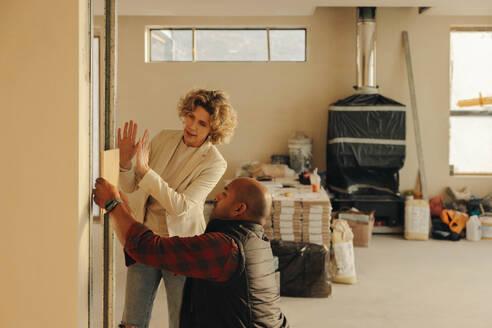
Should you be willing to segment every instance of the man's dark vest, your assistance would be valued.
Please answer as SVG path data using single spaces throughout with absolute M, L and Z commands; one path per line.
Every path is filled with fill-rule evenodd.
M 238 269 L 229 281 L 220 283 L 201 279 L 188 278 L 185 285 L 180 324 L 180 328 L 240 328 L 245 327 L 283 328 L 288 327 L 287 321 L 279 306 L 279 292 L 276 285 L 274 274 L 273 256 L 269 241 L 264 235 L 264 231 L 262 225 L 246 221 L 211 220 L 205 232 L 220 232 L 228 235 L 235 241 L 239 249 L 239 262 Z

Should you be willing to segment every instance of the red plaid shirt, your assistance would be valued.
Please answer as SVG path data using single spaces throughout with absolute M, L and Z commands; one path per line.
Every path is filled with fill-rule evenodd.
M 169 238 L 161 237 L 155 234 L 144 225 L 139 223 L 134 223 L 130 228 L 127 234 L 124 248 L 127 266 L 137 262 L 147 264 L 160 269 L 165 269 L 177 274 L 189 277 L 211 280 L 218 282 L 223 282 L 229 280 L 238 267 L 239 258 L 239 254 L 237 245 L 231 237 L 219 232 L 207 233 L 192 237 L 173 237 Z

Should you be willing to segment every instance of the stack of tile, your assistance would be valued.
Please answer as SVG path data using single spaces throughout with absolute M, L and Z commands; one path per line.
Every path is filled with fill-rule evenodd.
M 304 201 L 302 205 L 303 206 L 302 213 L 302 241 L 317 244 L 324 244 L 329 248 L 331 236 L 330 230 L 331 210 L 332 210 L 330 200 L 325 201 L 321 200 L 319 201 Z
M 266 221 L 267 221 L 263 227 L 264 228 L 264 232 L 266 236 L 269 240 L 273 240 L 274 239 L 273 226 L 273 216 L 269 216 Z
M 301 224 L 301 219 L 302 209 L 300 201 L 284 200 L 273 200 L 273 227 L 274 239 L 279 239 L 289 241 L 295 241 L 300 242 L 302 237 Z

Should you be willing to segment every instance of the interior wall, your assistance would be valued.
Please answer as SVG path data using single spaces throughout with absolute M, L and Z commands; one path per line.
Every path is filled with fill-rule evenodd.
M 409 109 L 407 119 L 407 156 L 405 166 L 401 172 L 401 190 L 410 189 L 415 185 L 418 166 L 413 121 L 410 110 L 410 101 L 403 49 L 401 45 L 401 31 L 407 30 L 409 35 L 414 74 L 420 125 L 429 195 L 434 196 L 441 192 L 444 187 L 449 186 L 456 188 L 462 188 L 469 185 L 471 192 L 480 196 L 492 192 L 492 176 L 449 176 L 449 119 L 450 97 L 450 61 L 449 57 L 450 39 L 450 28 L 454 26 L 492 26 L 492 16 L 436 16 L 418 15 L 415 9 L 394 9 L 387 8 L 379 11 L 378 22 L 378 79 L 383 93 L 398 95 L 398 99 L 402 99 Z
M 223 186 L 224 179 L 232 179 L 241 163 L 251 160 L 269 162 L 271 153 L 288 153 L 287 140 L 294 131 L 299 130 L 313 138 L 313 166 L 325 170 L 325 155 L 328 109 L 330 104 L 352 94 L 355 81 L 355 8 L 318 8 L 313 16 L 283 17 L 137 17 L 123 16 L 119 18 L 118 126 L 131 119 L 136 120 L 142 129 L 149 128 L 152 136 L 163 128 L 182 129 L 176 110 L 177 100 L 191 88 L 200 87 L 227 90 L 239 115 L 239 125 L 232 143 L 218 147 L 228 162 L 228 168 L 222 181 L 211 195 Z M 431 16 L 419 15 L 416 8 L 379 8 L 377 14 L 377 80 L 382 94 L 405 104 L 410 104 L 401 33 L 403 29 L 409 31 L 418 102 L 429 194 L 436 195 L 446 186 L 461 187 L 467 185 L 478 195 L 491 191 L 490 178 L 476 177 L 449 177 L 448 159 L 449 57 L 449 28 L 454 25 L 475 25 L 492 24 L 492 17 L 462 16 Z M 185 63 L 144 63 L 145 47 L 144 34 L 146 25 L 185 27 L 255 26 L 264 27 L 307 27 L 307 62 L 295 63 L 247 63 Z M 416 147 L 410 110 L 407 117 L 407 158 L 401 173 L 400 190 L 414 189 L 417 169 Z
M 2 111 L 2 157 L 0 169 L 3 175 L 0 196 L 2 212 L 2 237 L 0 243 L 2 254 L 2 268 L 0 272 L 0 327 L 87 327 L 87 288 L 88 266 L 86 260 L 79 258 L 88 256 L 88 235 L 83 232 L 87 223 L 89 189 L 78 182 L 89 178 L 87 167 L 79 166 L 79 156 L 86 156 L 88 129 L 83 129 L 84 123 L 78 120 L 88 112 L 88 97 L 83 80 L 88 74 L 88 65 L 79 73 L 79 47 L 88 46 L 79 43 L 79 31 L 84 28 L 83 34 L 88 35 L 87 21 L 79 18 L 87 15 L 87 0 L 49 0 L 41 2 L 20 0 L 1 0 L 0 39 L 2 43 L 0 54 L 0 107 Z

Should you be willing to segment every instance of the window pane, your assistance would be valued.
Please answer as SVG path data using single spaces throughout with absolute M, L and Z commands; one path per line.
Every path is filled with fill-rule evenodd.
M 151 38 L 151 61 L 192 61 L 192 30 L 181 30 L 164 29 L 160 30 L 151 30 L 150 34 Z
M 454 166 L 455 173 L 492 173 L 492 151 L 490 151 L 492 143 L 492 117 L 483 116 L 479 117 L 461 116 L 452 116 L 450 120 L 450 164 Z
M 451 45 L 450 49 L 451 55 L 451 110 L 466 110 L 474 107 L 466 107 L 460 108 L 457 104 L 458 100 L 470 99 L 479 97 L 479 91 L 485 97 L 492 97 L 492 31 L 456 31 L 451 33 Z M 479 109 L 479 105 L 474 108 Z
M 306 59 L 305 51 L 306 41 L 306 31 L 303 29 L 298 29 L 294 30 L 270 30 L 270 55 L 271 61 L 305 61 Z
M 267 37 L 266 30 L 195 30 L 196 58 L 197 61 L 268 61 Z

